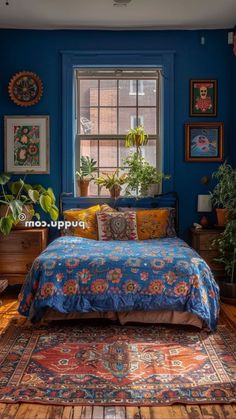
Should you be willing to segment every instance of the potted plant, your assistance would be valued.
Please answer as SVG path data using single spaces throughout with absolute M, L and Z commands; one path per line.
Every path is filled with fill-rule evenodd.
M 127 171 L 126 182 L 127 185 L 126 190 L 126 194 L 130 195 L 134 194 L 143 196 L 151 194 L 151 188 L 155 185 L 159 185 L 162 181 L 170 178 L 171 177 L 157 171 L 157 169 L 148 162 L 145 159 L 140 153 L 136 152 L 127 157 L 124 161 L 124 167 Z
M 225 226 L 227 219 L 229 216 L 230 211 L 236 208 L 236 169 L 233 169 L 232 166 L 225 161 L 223 164 L 219 165 L 218 169 L 212 175 L 213 178 L 217 179 L 217 183 L 215 187 L 211 193 L 210 193 L 213 206 L 216 207 L 216 211 L 217 215 L 218 225 Z
M 217 247 L 220 257 L 215 259 L 215 260 L 223 265 L 225 270 L 225 277 L 220 280 L 219 283 L 221 294 L 221 299 L 226 302 L 236 304 L 236 209 L 230 212 L 229 218 L 226 226 L 224 231 L 220 235 L 213 243 L 213 246 Z
M 93 173 L 94 174 L 97 170 L 97 163 L 94 159 L 87 156 L 81 156 L 80 163 L 80 170 L 76 171 L 76 175 L 78 178 L 78 184 L 80 192 L 80 196 L 88 196 L 88 190 L 90 181 L 94 179 Z
M 37 208 L 41 208 L 46 213 L 50 216 L 53 221 L 57 220 L 59 212 L 57 207 L 55 204 L 55 198 L 52 188 L 45 189 L 42 185 L 31 185 L 25 182 L 25 178 L 14 182 L 10 181 L 10 176 L 6 174 L 2 174 L 0 177 L 0 232 L 6 235 L 10 233 L 11 229 L 15 226 L 20 226 L 21 228 L 25 225 L 21 221 L 31 220 L 34 215 L 39 220 L 41 215 L 37 212 Z
M 121 174 L 123 175 L 119 176 L 117 171 L 113 172 L 115 173 L 109 174 L 105 174 L 101 176 L 96 179 L 96 184 L 100 186 L 100 187 L 104 187 L 110 191 L 110 194 L 112 198 L 116 198 L 120 196 L 121 188 L 121 186 L 125 184 L 126 182 L 126 174 Z
M 136 152 L 139 153 L 140 151 L 140 147 L 147 144 L 148 142 L 148 135 L 142 125 L 140 125 L 137 127 L 129 130 L 125 138 L 125 146 L 128 147 L 136 147 Z

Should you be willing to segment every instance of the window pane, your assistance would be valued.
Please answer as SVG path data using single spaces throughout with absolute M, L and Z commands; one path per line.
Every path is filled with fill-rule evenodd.
M 91 158 L 92 158 L 98 162 L 98 141 L 96 140 L 89 140 L 85 139 L 87 140 L 80 140 L 80 156 L 88 156 Z
M 156 140 L 149 140 L 147 145 L 143 147 L 142 148 L 142 155 L 149 163 L 155 167 L 156 167 L 157 155 L 157 147 L 156 149 L 157 144 Z
M 117 80 L 101 80 L 100 83 L 100 106 L 117 106 Z
M 99 143 L 99 156 L 100 160 L 99 164 L 101 168 L 106 167 L 112 167 L 116 168 L 117 166 L 117 140 L 100 140 Z
M 138 98 L 138 106 L 156 106 L 156 80 L 139 80 L 138 83 L 138 89 L 139 93 Z
M 117 108 L 100 108 L 100 134 L 117 134 Z
M 119 134 L 126 134 L 128 130 L 132 127 L 132 118 L 136 116 L 136 108 L 119 108 Z
M 130 154 L 136 151 L 135 147 L 125 147 L 125 142 L 124 140 L 120 140 L 119 143 L 119 163 L 118 161 L 119 166 L 123 166 L 123 160 L 127 158 L 129 155 Z
M 80 80 L 80 87 L 79 91 L 80 97 L 80 107 L 98 106 L 98 80 Z
M 120 80 L 119 83 L 119 106 L 135 106 L 136 104 L 136 91 L 137 89 L 136 84 L 136 80 Z
M 80 113 L 80 133 L 85 135 L 89 135 L 98 134 L 98 109 L 96 108 L 81 108 Z
M 143 122 L 144 127 L 148 134 L 156 135 L 156 111 L 157 113 L 156 108 L 139 108 L 138 111 L 138 115 L 139 117 Z

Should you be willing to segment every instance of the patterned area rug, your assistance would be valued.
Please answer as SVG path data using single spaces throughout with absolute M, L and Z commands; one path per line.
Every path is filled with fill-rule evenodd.
M 69 326 L 64 323 L 60 326 L 35 328 L 18 327 L 12 324 L 0 340 L 0 402 L 23 402 L 71 405 L 75 404 L 90 405 L 95 404 L 110 405 L 145 405 L 152 406 L 169 405 L 175 403 L 227 403 L 236 402 L 236 334 L 229 326 L 219 325 L 217 333 L 211 334 L 190 329 L 156 326 L 116 326 L 112 325 L 88 326 L 84 324 Z

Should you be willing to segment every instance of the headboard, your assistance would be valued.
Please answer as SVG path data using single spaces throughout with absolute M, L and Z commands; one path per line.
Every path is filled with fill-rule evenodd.
M 155 208 L 168 207 L 175 208 L 175 222 L 176 232 L 178 232 L 179 207 L 179 203 L 178 196 L 176 192 L 169 192 L 157 195 L 153 197 L 132 197 L 134 196 L 126 197 L 120 197 L 116 199 L 112 198 L 99 196 L 100 197 L 74 197 L 72 194 L 62 193 L 60 197 L 60 212 L 62 217 L 63 211 L 74 208 L 87 208 L 94 205 L 99 204 L 108 203 L 112 208 L 125 207 L 150 208 Z

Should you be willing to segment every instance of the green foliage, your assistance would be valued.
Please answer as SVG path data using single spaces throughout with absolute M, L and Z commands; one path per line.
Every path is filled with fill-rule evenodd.
M 132 154 L 126 159 L 123 161 L 124 167 L 128 166 L 126 181 L 127 186 L 126 189 L 126 193 L 130 195 L 134 194 L 139 195 L 143 195 L 147 194 L 149 186 L 153 184 L 160 184 L 163 179 L 169 179 L 171 176 L 166 176 L 162 173 L 158 172 L 155 167 L 149 164 L 139 152 L 137 152 Z
M 225 162 L 218 167 L 217 171 L 212 174 L 212 177 L 216 179 L 217 183 L 215 187 L 211 193 L 210 193 L 213 206 L 227 209 L 232 210 L 236 209 L 236 169 L 233 169 L 232 166 L 225 161 Z
M 33 185 L 27 184 L 22 178 L 15 182 L 10 182 L 10 176 L 3 174 L 0 177 L 0 203 L 4 209 L 4 215 L 0 219 L 0 232 L 6 235 L 11 231 L 12 227 L 20 221 L 19 216 L 27 209 L 28 212 L 39 220 L 41 215 L 36 211 L 37 207 L 41 208 L 46 213 L 50 216 L 53 221 L 57 220 L 59 213 L 59 211 L 55 204 L 56 201 L 55 196 L 51 188 L 46 189 L 40 185 Z
M 121 174 L 123 175 L 119 176 L 117 171 L 113 172 L 115 173 L 109 174 L 104 174 L 104 175 L 97 178 L 95 182 L 95 183 L 101 187 L 105 187 L 106 189 L 110 190 L 115 186 L 120 186 L 125 184 L 126 182 L 126 174 Z
M 236 217 L 230 219 L 227 224 L 224 231 L 220 234 L 219 238 L 218 238 L 213 241 L 213 245 L 217 247 L 218 250 L 221 257 L 214 259 L 218 262 L 224 264 L 225 271 L 231 282 L 234 282 L 236 279 L 234 276 L 236 260 Z
M 221 257 L 214 259 L 218 262 L 224 264 L 225 271 L 231 282 L 235 282 L 236 278 L 234 278 L 236 258 L 236 169 L 233 169 L 232 166 L 225 161 L 223 164 L 219 165 L 217 171 L 211 176 L 217 180 L 217 184 L 211 194 L 211 199 L 214 206 L 229 209 L 229 214 L 227 224 L 224 230 L 217 239 L 213 241 L 213 244 L 218 250 Z
M 141 125 L 137 127 L 129 130 L 125 138 L 125 146 L 128 147 L 136 147 L 138 152 L 141 146 L 146 145 L 148 142 L 148 135 L 142 125 Z
M 94 174 L 97 170 L 97 163 L 94 159 L 87 156 L 81 156 L 80 163 L 80 170 L 76 172 L 77 177 L 82 180 L 87 180 L 92 181 L 90 180 L 94 179 L 93 172 Z

